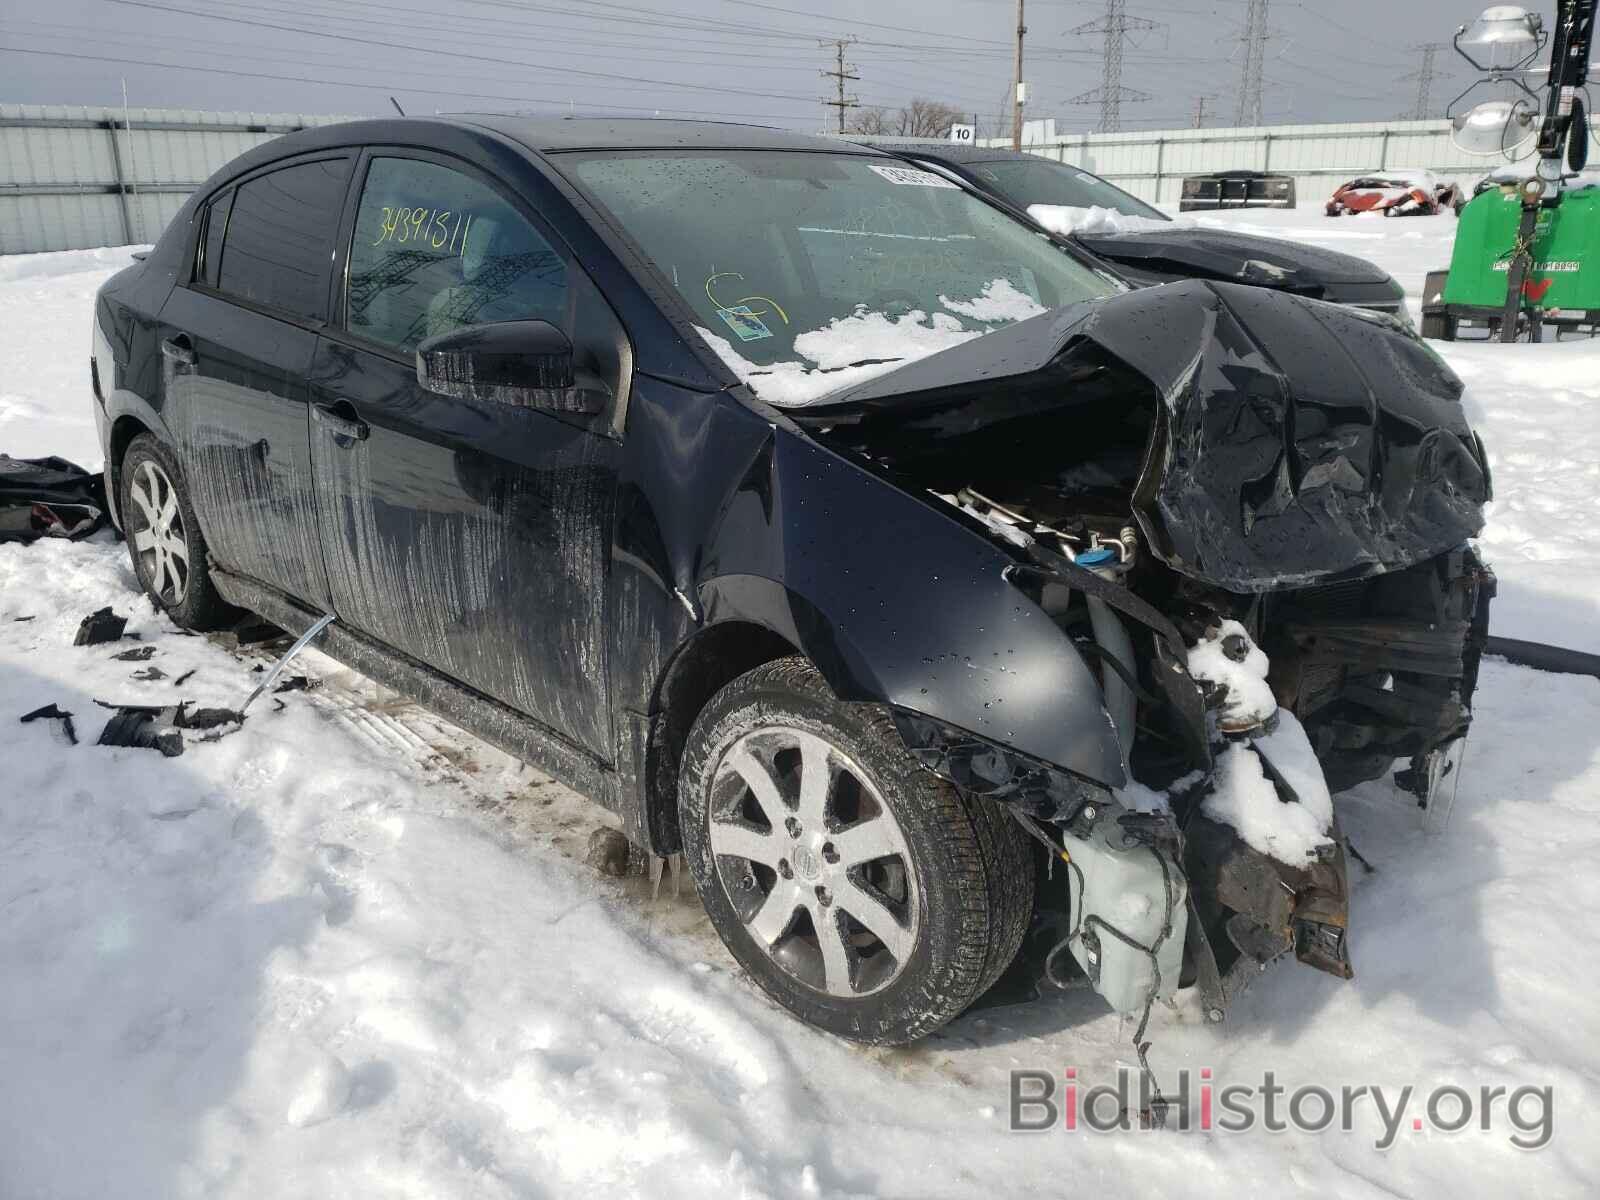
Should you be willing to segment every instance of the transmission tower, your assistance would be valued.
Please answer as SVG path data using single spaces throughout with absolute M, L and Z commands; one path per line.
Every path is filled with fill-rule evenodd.
M 1414 108 L 1410 114 L 1410 119 L 1417 120 L 1427 119 L 1430 115 L 1430 96 L 1432 83 L 1444 74 L 1436 69 L 1435 62 L 1437 52 L 1441 47 L 1436 44 L 1424 44 L 1411 47 L 1412 50 L 1421 52 L 1422 60 L 1419 69 L 1400 77 L 1402 81 L 1417 81 L 1417 94 Z
M 847 97 L 845 93 L 845 81 L 858 81 L 860 76 L 854 73 L 854 66 L 846 64 L 844 57 L 847 47 L 856 41 L 854 36 L 822 41 L 818 44 L 824 49 L 833 49 L 835 56 L 835 69 L 820 72 L 823 77 L 836 79 L 836 98 L 822 100 L 823 105 L 837 110 L 837 128 L 840 135 L 846 131 L 846 109 L 860 106 L 857 96 Z
M 1246 44 L 1235 121 L 1236 126 L 1261 125 L 1263 116 L 1262 96 L 1265 47 L 1268 37 L 1268 0 L 1249 0 L 1245 29 L 1241 39 Z
M 1104 40 L 1104 52 L 1102 82 L 1100 87 L 1071 98 L 1068 102 L 1074 104 L 1099 104 L 1101 111 L 1100 132 L 1115 132 L 1121 129 L 1120 107 L 1123 101 L 1138 102 L 1150 100 L 1149 93 L 1124 87 L 1121 82 L 1124 46 L 1129 32 L 1143 32 L 1155 28 L 1154 22 L 1125 15 L 1126 0 L 1106 0 L 1106 12 L 1102 18 L 1083 24 L 1070 31 L 1078 35 L 1101 34 Z

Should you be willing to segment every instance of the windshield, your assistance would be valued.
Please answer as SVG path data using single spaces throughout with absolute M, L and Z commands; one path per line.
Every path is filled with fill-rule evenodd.
M 1110 294 L 1122 286 L 943 177 L 887 158 L 797 151 L 649 151 L 564 154 L 561 161 L 611 213 L 691 307 L 706 339 L 727 364 L 771 404 L 798 404 L 1055 307 Z
M 1041 158 L 990 161 L 967 164 L 965 169 L 990 185 L 1012 203 L 1024 209 L 1038 204 L 1082 209 L 1097 208 L 1109 209 L 1125 215 L 1163 221 L 1171 219 L 1158 210 L 1100 178 L 1071 166 Z

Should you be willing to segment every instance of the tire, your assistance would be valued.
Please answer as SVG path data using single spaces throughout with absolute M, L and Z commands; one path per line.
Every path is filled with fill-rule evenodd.
M 919 1040 L 957 1016 L 994 983 L 1015 958 L 1030 918 L 1035 888 L 1032 850 L 1019 824 L 994 802 L 965 795 L 917 763 L 905 748 L 886 707 L 840 702 L 805 658 L 784 658 L 754 669 L 718 691 L 696 718 L 686 743 L 678 788 L 685 857 L 713 926 L 736 959 L 771 997 L 809 1025 L 869 1045 Z M 802 787 L 810 779 L 827 779 L 825 788 Z
M 237 620 L 241 612 L 221 599 L 209 575 L 207 551 L 175 454 L 148 432 L 134 438 L 124 454 L 119 479 L 119 507 L 134 572 L 143 590 L 179 627 L 202 632 L 228 627 Z

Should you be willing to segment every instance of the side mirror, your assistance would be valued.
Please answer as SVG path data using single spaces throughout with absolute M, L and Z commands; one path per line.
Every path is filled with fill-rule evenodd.
M 609 398 L 603 391 L 578 386 L 571 340 L 559 328 L 544 320 L 498 322 L 467 327 L 424 340 L 416 350 L 418 384 L 430 391 L 455 398 L 561 412 L 590 414 L 604 411 Z

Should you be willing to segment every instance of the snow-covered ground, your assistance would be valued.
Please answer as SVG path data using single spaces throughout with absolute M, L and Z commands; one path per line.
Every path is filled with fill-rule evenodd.
M 1389 785 L 1369 785 L 1337 798 L 1343 827 L 1376 870 L 1353 877 L 1353 983 L 1290 965 L 1269 971 L 1216 1029 L 1188 1001 L 1152 1019 L 1153 1062 L 1164 1081 L 1209 1067 L 1213 1083 L 1382 1087 L 1388 1103 L 1415 1089 L 1389 1149 L 1371 1096 L 1355 1102 L 1353 1133 L 1008 1133 L 1008 1072 L 1075 1068 L 1082 1087 L 1113 1081 L 1131 1031 L 1088 992 L 970 1014 L 913 1049 L 864 1051 L 806 1031 L 738 975 L 692 898 L 598 877 L 580 862 L 598 813 L 564 790 L 314 652 L 299 667 L 321 684 L 259 703 L 242 730 L 168 760 L 150 751 L 93 747 L 104 718 L 92 701 L 239 703 L 262 655 L 175 631 L 139 599 L 123 548 L 102 535 L 91 543 L 0 547 L 0 1197 L 942 1196 L 1055 1194 L 1081 1186 L 1116 1195 L 1229 1194 L 1256 1186 L 1298 1195 L 1589 1194 L 1600 1171 L 1600 1148 L 1585 1127 L 1600 1081 L 1600 959 L 1592 926 L 1600 894 L 1600 683 L 1487 663 L 1458 800 L 1447 832 L 1432 835 Z M 1600 585 L 1600 451 L 1588 405 L 1600 403 L 1600 352 L 1579 346 L 1440 347 L 1476 391 L 1500 495 L 1485 543 L 1504 583 L 1497 630 L 1544 640 L 1592 640 Z M 89 299 L 122 251 L 0 258 L 0 451 L 99 462 L 86 391 Z M 1449 219 L 1327 221 L 1309 212 L 1221 219 L 1368 254 L 1420 292 L 1422 271 L 1448 255 Z M 1487 1131 L 1475 1119 L 1483 1087 L 1550 1087 L 1553 1134 L 1543 1150 L 1517 1150 L 1502 1098 Z M 143 642 L 72 648 L 79 618 L 109 603 Z M 1440 1085 L 1465 1087 L 1476 1104 L 1470 1128 L 1446 1135 L 1421 1107 Z M 53 702 L 75 714 L 80 746 L 18 715 Z M 133 644 L 155 648 L 147 663 L 112 657 Z

